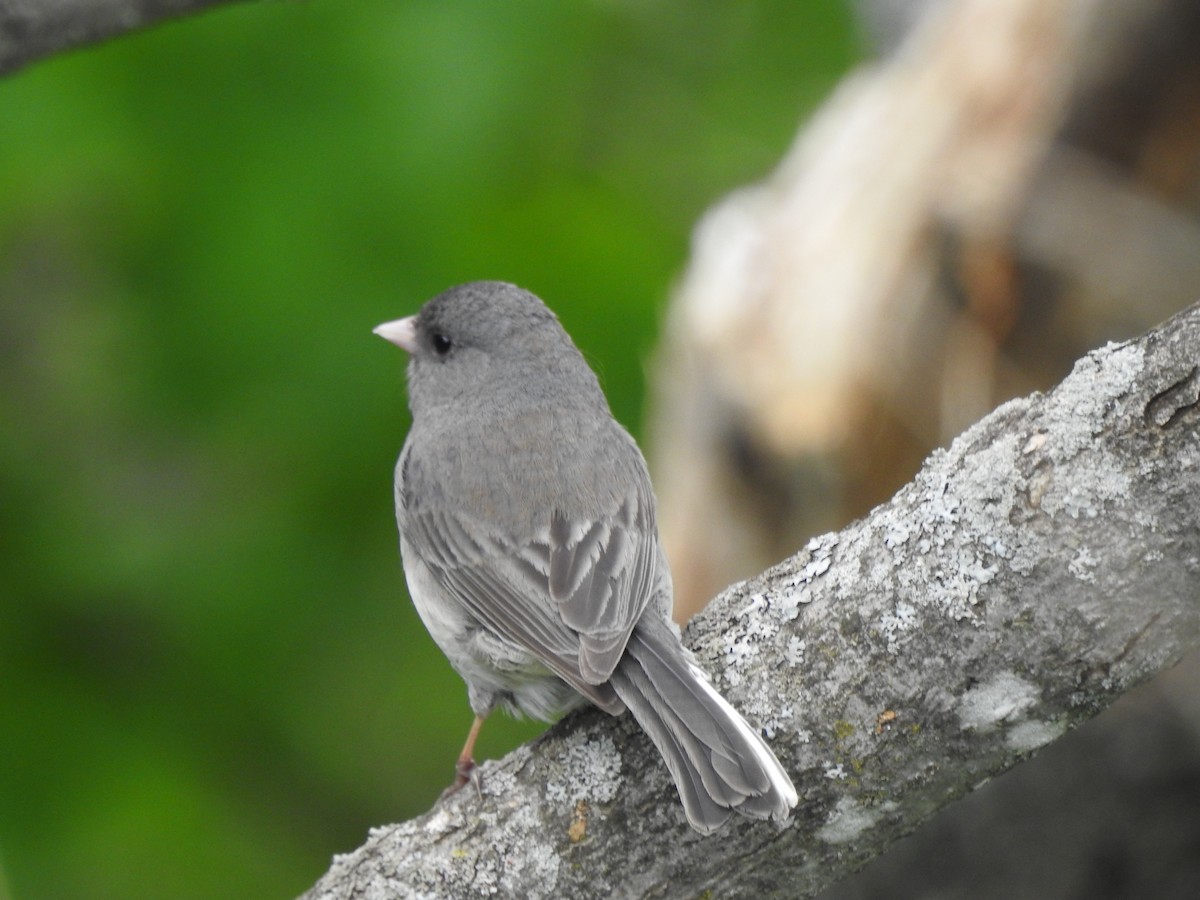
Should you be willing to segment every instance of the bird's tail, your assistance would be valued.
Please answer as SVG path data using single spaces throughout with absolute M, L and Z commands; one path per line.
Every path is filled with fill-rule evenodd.
M 709 834 L 727 821 L 733 811 L 753 819 L 786 819 L 798 798 L 792 782 L 764 740 L 710 684 L 704 672 L 691 662 L 670 625 L 648 617 L 632 633 L 625 653 L 609 681 L 661 754 L 677 787 L 689 823 L 699 832 Z

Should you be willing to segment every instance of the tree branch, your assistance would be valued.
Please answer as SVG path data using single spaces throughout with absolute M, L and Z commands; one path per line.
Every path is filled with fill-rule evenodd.
M 1052 741 L 1200 643 L 1200 304 L 1137 340 L 1092 352 L 1055 391 L 1005 404 L 928 460 L 915 480 L 862 521 L 814 540 L 795 557 L 720 595 L 689 629 L 686 638 L 725 695 L 766 732 L 801 793 L 801 805 L 787 828 L 738 821 L 710 839 L 688 829 L 664 767 L 634 723 L 588 711 L 570 716 L 539 739 L 482 768 L 482 798 L 468 789 L 408 823 L 374 829 L 364 847 L 337 859 L 306 900 L 360 896 L 692 896 L 708 891 L 723 897 L 811 896 L 855 869 L 947 804 Z
M 98 42 L 171 18 L 199 11 L 231 0 L 0 0 L 0 75 L 9 74 L 32 62 L 63 51 Z

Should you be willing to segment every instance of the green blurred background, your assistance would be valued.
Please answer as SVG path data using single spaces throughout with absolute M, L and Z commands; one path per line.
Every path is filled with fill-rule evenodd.
M 452 283 L 484 277 L 514 280 L 545 296 L 599 370 L 618 418 L 639 432 L 647 360 L 672 279 L 682 270 L 694 221 L 721 194 L 770 172 L 803 119 L 859 54 L 848 11 L 841 3 L 749 2 L 334 2 L 238 4 L 41 63 L 0 82 L 0 887 L 0 898 L 290 897 L 309 887 L 336 853 L 359 845 L 370 827 L 423 812 L 447 783 L 470 717 L 462 685 L 423 631 L 404 594 L 391 502 L 391 468 L 407 427 L 400 353 L 369 332 Z M 483 732 L 479 756 L 497 756 L 544 727 L 495 718 Z

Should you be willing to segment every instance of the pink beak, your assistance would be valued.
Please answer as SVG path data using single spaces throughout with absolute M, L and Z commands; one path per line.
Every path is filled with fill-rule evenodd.
M 411 354 L 417 352 L 417 338 L 415 326 L 415 315 L 384 323 L 373 329 L 373 333 L 392 343 Z

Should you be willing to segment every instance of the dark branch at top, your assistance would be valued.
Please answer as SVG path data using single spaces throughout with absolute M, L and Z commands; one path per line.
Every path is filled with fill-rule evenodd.
M 232 0 L 0 0 L 0 75 L 10 74 L 31 63 L 60 52 L 100 42 L 162 21 L 226 3 Z

